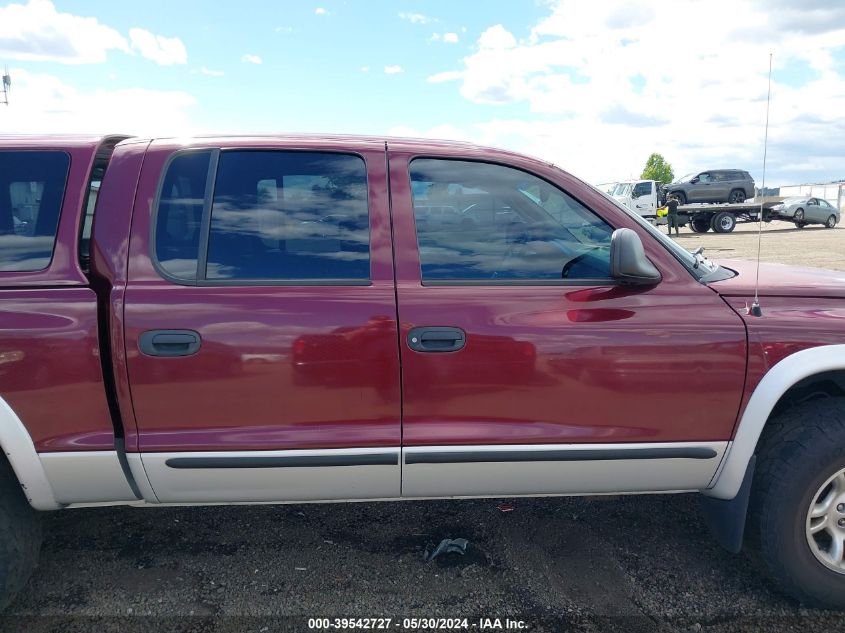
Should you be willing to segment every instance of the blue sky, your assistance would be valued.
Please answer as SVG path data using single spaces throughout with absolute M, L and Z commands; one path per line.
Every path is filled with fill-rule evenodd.
M 662 152 L 679 173 L 718 167 L 748 168 L 760 184 L 768 53 L 775 57 L 768 185 L 845 179 L 845 8 L 841 2 L 825 0 L 713 0 L 704 14 L 693 0 L 641 2 L 625 0 L 585 3 L 580 0 L 514 0 L 507 2 L 379 0 L 202 2 L 195 0 L 128 2 L 72 2 L 64 0 L 0 0 L 0 62 L 9 65 L 14 82 L 8 108 L 0 109 L 0 132 L 126 132 L 150 135 L 307 131 L 454 137 L 542 156 L 595 183 L 637 176 L 650 151 Z M 676 31 L 678 22 L 697 25 L 683 34 Z
M 124 32 L 139 24 L 151 32 L 180 37 L 189 53 L 188 64 L 162 67 L 128 55 L 111 55 L 105 78 L 102 66 L 53 69 L 59 73 L 70 71 L 81 86 L 93 89 L 107 81 L 113 86 L 143 86 L 177 91 L 190 82 L 191 93 L 203 104 L 197 113 L 197 123 L 208 129 L 244 128 L 243 116 L 258 130 L 325 130 L 379 133 L 387 126 L 408 125 L 428 127 L 443 123 L 443 110 L 455 124 L 470 122 L 479 114 L 449 86 L 427 83 L 425 77 L 458 64 L 489 24 L 479 19 L 478 4 L 467 2 L 391 2 L 387 1 L 215 3 L 192 1 L 144 2 L 144 12 L 127 11 L 125 2 L 100 3 L 54 2 L 59 11 L 90 14 L 82 9 L 89 6 L 100 21 Z M 497 17 L 525 34 L 545 11 L 539 4 L 503 3 Z M 430 40 L 434 34 L 456 33 L 458 44 Z M 258 55 L 262 61 L 260 65 L 242 62 L 242 55 Z M 426 24 L 401 17 L 401 13 L 429 18 Z M 207 76 L 196 72 L 203 67 L 225 75 Z M 383 68 L 399 65 L 403 72 L 388 75 Z M 515 114 L 526 108 L 517 104 Z

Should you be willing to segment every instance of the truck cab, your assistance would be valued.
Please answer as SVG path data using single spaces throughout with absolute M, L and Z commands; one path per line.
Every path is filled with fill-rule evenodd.
M 81 137 L 0 138 L 0 447 L 0 512 L 11 519 L 0 523 L 0 607 L 18 591 L 35 565 L 39 542 L 37 511 L 106 504 L 151 507 L 163 504 L 300 502 L 699 491 L 705 496 L 708 520 L 721 544 L 738 552 L 746 527 L 763 537 L 763 555 L 782 589 L 807 602 L 845 608 L 845 278 L 837 273 L 712 261 L 682 248 L 643 219 L 656 211 L 658 191 L 653 181 L 628 181 L 631 209 L 546 161 L 468 143 L 350 136 L 290 136 L 173 138 Z M 759 298 L 763 316 L 747 307 Z
M 630 180 L 617 183 L 611 195 L 618 202 L 633 212 L 645 218 L 656 218 L 657 209 L 663 204 L 660 183 L 652 180 Z

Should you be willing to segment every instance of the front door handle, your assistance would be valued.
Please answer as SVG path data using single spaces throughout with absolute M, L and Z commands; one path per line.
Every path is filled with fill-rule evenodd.
M 448 352 L 457 351 L 463 348 L 466 342 L 466 334 L 462 329 L 454 327 L 429 326 L 410 329 L 407 336 L 408 345 L 412 350 L 420 352 Z
M 150 356 L 175 357 L 192 355 L 199 351 L 201 344 L 201 339 L 198 333 L 191 330 L 152 330 L 142 333 L 139 339 L 139 348 L 142 353 Z

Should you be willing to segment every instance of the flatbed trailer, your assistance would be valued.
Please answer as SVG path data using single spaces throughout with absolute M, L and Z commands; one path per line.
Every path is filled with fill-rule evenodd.
M 728 233 L 733 231 L 738 223 L 749 222 L 758 222 L 761 208 L 759 203 L 744 202 L 743 203 L 705 204 L 697 203 L 678 206 L 678 218 L 682 226 L 687 224 L 693 232 L 703 233 L 712 230 L 718 233 Z M 778 202 L 763 202 L 763 221 L 769 222 L 772 218 L 768 210 Z

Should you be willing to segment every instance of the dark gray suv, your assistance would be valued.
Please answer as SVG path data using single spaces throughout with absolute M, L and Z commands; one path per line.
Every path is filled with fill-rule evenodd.
M 675 194 L 681 204 L 690 203 L 720 203 L 724 202 L 741 203 L 755 195 L 755 182 L 747 171 L 737 170 L 710 170 L 697 173 L 689 174 L 664 187 L 669 195 Z

